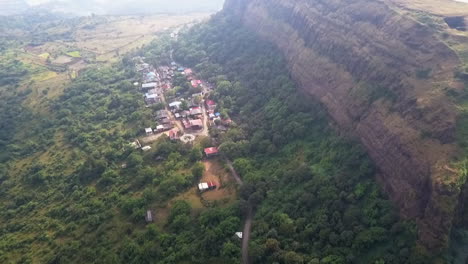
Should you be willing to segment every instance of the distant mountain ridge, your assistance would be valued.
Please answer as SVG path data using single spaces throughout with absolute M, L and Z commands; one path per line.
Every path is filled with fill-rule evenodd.
M 29 6 L 24 0 L 0 0 L 0 15 L 3 16 L 14 15 L 22 13 L 28 10 Z

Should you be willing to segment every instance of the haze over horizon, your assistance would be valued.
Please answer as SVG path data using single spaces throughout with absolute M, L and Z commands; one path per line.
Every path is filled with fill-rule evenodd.
M 224 0 L 147 0 L 139 0 L 135 1 L 129 0 L 85 0 L 81 1 L 69 0 L 25 0 L 32 7 L 41 7 L 49 9 L 51 11 L 68 13 L 72 13 L 80 15 L 87 15 L 92 13 L 97 14 L 137 14 L 160 13 L 177 13 L 200 12 L 214 12 L 220 10 L 224 2 Z

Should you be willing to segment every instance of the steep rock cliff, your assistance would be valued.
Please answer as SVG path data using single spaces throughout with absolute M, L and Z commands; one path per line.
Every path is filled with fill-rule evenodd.
M 441 248 L 447 245 L 448 237 L 457 205 L 460 188 L 457 174 L 448 167 L 456 152 L 454 141 L 457 112 L 446 96 L 447 89 L 452 89 L 453 73 L 460 61 L 454 52 L 434 36 L 430 29 L 396 12 L 383 2 L 370 0 L 227 0 L 224 10 L 240 19 L 244 25 L 276 44 L 286 57 L 292 75 L 303 91 L 320 100 L 326 107 L 330 115 L 340 127 L 359 138 L 379 168 L 378 179 L 384 189 L 399 208 L 402 216 L 417 220 L 419 227 L 420 242 L 429 249 Z

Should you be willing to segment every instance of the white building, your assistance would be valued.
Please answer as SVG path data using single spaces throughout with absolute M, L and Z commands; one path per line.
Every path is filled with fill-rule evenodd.
M 144 146 L 143 148 L 142 146 L 142 150 L 146 152 L 147 151 L 151 150 L 151 146 Z
M 157 87 L 157 83 L 155 82 L 149 82 L 151 83 L 146 83 L 142 84 L 142 89 L 152 89 Z

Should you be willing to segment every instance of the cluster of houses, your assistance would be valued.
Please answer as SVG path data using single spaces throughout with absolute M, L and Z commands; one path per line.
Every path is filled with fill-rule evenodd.
M 144 93 L 144 98 L 148 107 L 154 104 L 158 104 L 165 103 L 164 96 L 165 91 L 172 89 L 172 80 L 176 72 L 183 74 L 193 87 L 198 88 L 203 88 L 201 92 L 195 93 L 188 98 L 183 98 L 177 97 L 168 103 L 168 107 L 154 112 L 154 120 L 156 123 L 156 128 L 146 128 L 145 133 L 149 136 L 158 133 L 167 132 L 171 139 L 177 140 L 184 131 L 180 131 L 174 126 L 177 121 L 182 125 L 181 129 L 196 133 L 203 131 L 205 126 L 213 126 L 222 132 L 227 131 L 232 122 L 229 118 L 222 118 L 220 113 L 216 112 L 217 104 L 215 101 L 210 99 L 204 100 L 204 87 L 210 88 L 208 84 L 196 78 L 192 69 L 183 67 L 174 62 L 169 66 L 162 66 L 155 68 L 149 64 L 144 62 L 144 58 L 140 57 L 133 58 L 135 59 L 136 69 L 140 75 L 142 81 L 140 90 Z M 207 119 L 203 118 L 206 113 Z
M 217 107 L 216 103 L 212 100 L 206 100 L 205 103 L 210 122 L 210 126 L 213 126 L 219 130 L 219 131 L 223 132 L 227 131 L 230 126 L 231 126 L 233 122 L 230 118 L 222 118 L 220 113 L 219 112 L 215 112 L 216 107 Z
M 171 89 L 172 81 L 172 77 L 174 76 L 174 72 L 171 68 L 167 66 L 163 66 L 155 68 L 149 64 L 144 62 L 144 58 L 140 57 L 134 57 L 135 65 L 136 70 L 141 77 L 142 82 L 140 89 L 144 94 L 145 103 L 149 106 L 154 104 L 158 104 L 163 102 L 162 97 L 165 90 Z
M 180 122 L 184 130 L 188 130 L 196 133 L 204 128 L 204 114 L 207 114 L 209 125 L 214 126 L 220 130 L 225 131 L 232 121 L 229 119 L 222 119 L 220 113 L 216 112 L 217 105 L 215 101 L 211 100 L 203 100 L 204 92 L 191 94 L 190 98 L 176 98 L 168 104 L 168 110 L 164 109 L 158 110 L 153 113 L 156 129 L 150 127 L 145 129 L 145 133 L 149 136 L 158 133 L 166 132 L 171 140 L 179 140 L 183 132 L 174 126 L 174 120 L 172 115 Z M 137 72 L 139 73 L 142 81 L 140 90 L 144 93 L 145 102 L 148 106 L 164 102 L 163 95 L 165 91 L 172 88 L 172 79 L 175 73 L 178 72 L 186 77 L 193 87 L 203 87 L 204 83 L 196 78 L 192 70 L 178 65 L 173 61 L 170 66 L 161 66 L 155 69 L 154 67 L 144 62 L 144 58 L 134 57 Z M 204 151 L 207 157 L 215 156 L 218 152 L 216 148 L 209 148 Z
M 203 92 L 192 94 L 190 98 L 186 99 L 183 98 L 177 99 L 168 104 L 171 111 L 174 115 L 176 119 L 180 120 L 185 130 L 190 130 L 195 131 L 202 130 L 204 126 L 203 121 L 203 107 L 202 109 Z M 194 79 L 193 72 L 190 68 L 178 67 L 173 63 L 172 68 L 178 71 L 182 74 L 186 76 L 188 80 L 192 82 L 192 86 L 197 87 L 202 86 L 202 81 Z
M 172 68 L 167 66 L 162 66 L 155 68 L 149 64 L 144 62 L 144 58 L 140 57 L 135 57 L 134 59 L 136 71 L 138 72 L 142 81 L 140 88 L 144 95 L 144 99 L 147 106 L 148 107 L 155 104 L 160 104 L 164 103 L 163 96 L 164 92 L 172 88 L 172 77 L 174 76 L 174 72 Z M 155 129 L 150 127 L 145 129 L 145 134 L 149 136 L 158 133 L 169 131 L 169 135 L 171 139 L 178 139 L 180 134 L 179 130 L 175 128 L 167 111 L 163 109 L 154 112 L 153 115 L 157 125 Z M 134 84 L 138 85 L 140 84 L 136 83 Z

